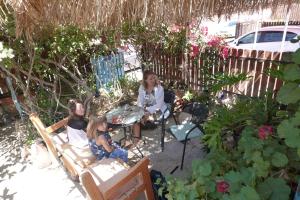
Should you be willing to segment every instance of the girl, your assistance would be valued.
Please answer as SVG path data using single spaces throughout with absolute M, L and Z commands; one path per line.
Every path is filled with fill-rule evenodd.
M 139 89 L 139 93 L 137 103 L 138 106 L 144 108 L 145 112 L 144 121 L 149 120 L 149 116 L 154 114 L 158 111 L 162 113 L 164 113 L 164 117 L 167 118 L 168 117 L 170 113 L 167 109 L 168 109 L 167 106 L 164 101 L 164 88 L 160 85 L 159 81 L 158 81 L 155 73 L 149 70 L 145 70 L 143 76 L 143 80 L 141 85 Z M 134 134 L 136 138 L 140 138 L 140 127 L 139 123 L 135 123 L 133 128 Z M 161 114 L 160 119 L 162 116 Z
M 96 157 L 99 160 L 105 157 L 108 158 L 118 158 L 123 160 L 123 161 L 127 163 L 128 161 L 128 152 L 120 147 L 120 146 L 113 142 L 107 130 L 107 120 L 105 116 L 99 117 L 92 116 L 89 121 L 89 123 L 87 129 L 87 134 L 89 141 L 89 145 L 92 152 Z
M 88 145 L 88 139 L 85 130 L 87 126 L 87 122 L 84 119 L 85 110 L 83 105 L 80 100 L 71 99 L 68 104 L 69 108 L 69 119 L 67 125 L 67 132 L 69 143 L 70 144 L 77 147 L 81 148 L 87 145 Z

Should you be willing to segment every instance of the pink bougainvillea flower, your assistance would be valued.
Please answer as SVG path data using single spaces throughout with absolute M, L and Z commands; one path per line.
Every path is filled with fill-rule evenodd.
M 181 27 L 175 24 L 173 24 L 170 28 L 170 32 L 176 33 L 180 32 Z
M 220 46 L 220 44 L 222 40 L 220 37 L 214 36 L 216 37 L 212 37 L 207 43 L 207 45 L 212 47 L 216 47 Z
M 267 138 L 268 136 L 273 134 L 273 130 L 272 126 L 264 125 L 262 126 L 260 126 L 258 130 L 258 137 L 262 140 L 268 139 Z
M 217 182 L 216 186 L 217 192 L 224 193 L 228 192 L 229 191 L 229 187 L 230 187 L 229 183 L 225 181 L 220 181 L 218 182 Z
M 225 47 L 222 49 L 222 53 L 221 53 L 224 59 L 227 59 L 229 56 L 229 48 Z
M 200 52 L 200 50 L 199 46 L 195 45 L 191 45 L 191 49 L 189 50 L 191 50 L 190 55 L 193 59 L 194 58 L 198 56 Z
M 193 41 L 197 40 L 197 38 L 196 34 L 195 34 L 191 32 L 190 32 L 188 37 L 189 39 L 189 40 Z
M 201 30 L 202 34 L 205 36 L 209 35 L 208 34 L 208 27 L 206 26 L 204 27 L 202 27 Z

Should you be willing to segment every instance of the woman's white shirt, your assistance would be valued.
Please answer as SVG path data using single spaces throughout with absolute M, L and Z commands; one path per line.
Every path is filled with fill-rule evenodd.
M 164 101 L 164 90 L 162 86 L 160 85 L 158 85 L 154 87 L 154 94 L 156 103 L 154 105 L 146 107 L 145 109 L 150 113 L 152 114 L 159 110 L 163 113 L 167 108 L 167 106 L 165 102 Z M 139 93 L 138 97 L 137 104 L 139 107 L 144 107 L 145 105 L 145 98 L 147 94 L 147 93 L 143 85 L 142 84 L 139 88 Z M 167 118 L 169 116 L 169 112 L 168 110 L 165 114 L 165 118 Z

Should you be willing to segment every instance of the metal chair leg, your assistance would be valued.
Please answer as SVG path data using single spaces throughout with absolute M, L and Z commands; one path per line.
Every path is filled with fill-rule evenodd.
M 187 139 L 187 137 L 184 142 L 184 145 L 182 157 L 180 169 L 182 170 L 183 168 L 184 160 L 186 147 Z
M 119 143 L 122 144 L 122 142 L 124 139 L 126 144 L 127 135 L 126 132 L 126 127 L 123 127 L 123 131 L 124 137 L 119 140 Z M 124 145 L 125 145 L 125 144 L 124 143 Z
M 174 120 L 176 125 L 178 125 L 178 122 L 176 118 L 175 114 L 172 114 Z
M 162 122 L 162 126 L 161 139 L 161 149 L 163 153 L 164 150 L 164 145 L 165 131 L 165 122 L 163 118 Z

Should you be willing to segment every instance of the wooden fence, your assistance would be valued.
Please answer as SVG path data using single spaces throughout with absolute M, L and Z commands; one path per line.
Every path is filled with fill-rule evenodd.
M 269 69 L 278 69 L 278 63 L 281 63 L 280 59 L 280 53 L 276 52 L 256 51 L 255 50 L 229 49 L 229 57 L 225 60 L 222 55 L 217 56 L 215 64 L 210 67 L 210 73 L 215 74 L 219 73 L 226 74 L 233 74 L 246 73 L 250 78 L 233 86 L 224 88 L 223 89 L 228 91 L 253 97 L 260 96 L 266 92 L 271 92 L 275 95 L 281 86 L 282 85 L 282 81 L 269 76 L 265 72 Z M 188 54 L 180 54 L 177 56 L 172 56 L 163 52 L 161 47 L 157 47 L 150 45 L 145 45 L 143 49 L 143 55 L 144 59 L 151 63 L 148 67 L 155 72 L 160 78 L 166 82 L 177 81 L 183 82 L 192 89 L 198 91 L 202 90 L 202 84 L 204 75 L 201 69 L 206 62 L 200 59 L 195 62 Z

